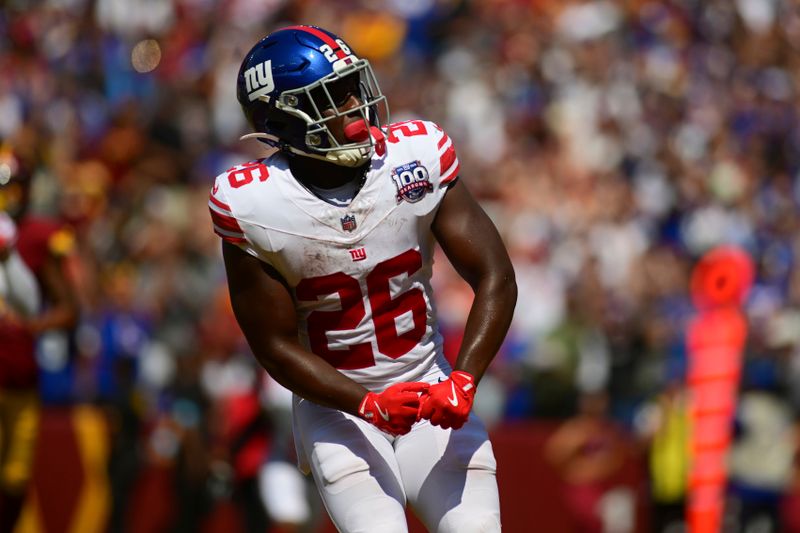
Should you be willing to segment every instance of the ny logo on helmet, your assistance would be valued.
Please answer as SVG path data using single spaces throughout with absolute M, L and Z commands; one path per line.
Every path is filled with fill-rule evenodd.
M 249 101 L 253 101 L 273 91 L 275 87 L 271 67 L 271 59 L 245 70 L 244 74 Z

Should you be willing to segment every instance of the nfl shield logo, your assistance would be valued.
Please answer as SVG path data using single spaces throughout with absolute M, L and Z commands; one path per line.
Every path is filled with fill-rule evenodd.
M 340 219 L 343 231 L 351 232 L 356 229 L 357 225 L 355 217 L 352 215 L 346 215 Z

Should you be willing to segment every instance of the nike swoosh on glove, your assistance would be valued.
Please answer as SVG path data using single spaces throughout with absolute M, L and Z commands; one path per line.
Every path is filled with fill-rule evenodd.
M 426 394 L 423 395 L 423 399 L 419 414 L 421 418 L 428 419 L 433 425 L 445 428 L 460 429 L 468 419 L 476 391 L 475 380 L 471 374 L 463 371 L 454 371 L 448 379 L 437 384 L 431 385 Z
M 416 422 L 420 404 L 420 394 L 428 390 L 430 384 L 419 382 L 402 382 L 389 387 L 381 393 L 369 392 L 362 401 L 358 410 L 360 416 L 383 431 L 393 435 L 402 435 L 408 433 L 412 426 Z

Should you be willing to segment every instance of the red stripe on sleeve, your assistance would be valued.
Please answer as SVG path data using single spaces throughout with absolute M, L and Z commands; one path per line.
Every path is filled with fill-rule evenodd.
M 452 144 L 440 157 L 440 175 L 442 176 L 446 174 L 450 169 L 456 160 L 456 153 L 455 148 Z
M 442 180 L 441 183 L 442 185 L 449 183 L 455 179 L 458 175 L 460 168 L 460 164 L 456 164 L 456 165 L 452 172 L 447 178 Z
M 443 132 L 443 136 L 437 144 L 437 146 L 440 150 L 449 140 L 449 138 L 446 133 Z
M 222 209 L 230 212 L 231 210 L 230 206 L 222 202 L 217 199 L 212 195 L 211 194 L 210 199 L 210 200 L 213 204 Z
M 226 216 L 219 213 L 210 208 L 209 209 L 211 215 L 213 223 L 220 228 L 227 231 L 235 232 L 240 233 L 244 233 L 235 218 Z
M 296 25 L 294 26 L 290 26 L 284 29 L 295 29 L 309 33 L 315 36 L 321 40 L 326 44 L 328 44 L 340 59 L 348 56 L 341 49 L 338 43 L 337 43 L 327 34 L 315 28 L 301 25 Z
M 215 229 L 214 232 L 220 237 L 224 240 L 233 244 L 240 244 L 247 243 L 246 239 L 242 237 L 234 237 L 227 235 L 221 233 Z

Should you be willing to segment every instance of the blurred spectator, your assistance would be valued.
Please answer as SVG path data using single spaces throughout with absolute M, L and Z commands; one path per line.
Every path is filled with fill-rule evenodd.
M 34 344 L 47 332 L 63 335 L 75 325 L 78 319 L 78 309 L 73 284 L 66 270 L 65 258 L 72 249 L 74 237 L 58 221 L 34 216 L 29 213 L 30 190 L 35 162 L 35 147 L 25 142 L 32 138 L 27 134 L 11 143 L 0 144 L 0 532 L 12 532 L 20 514 L 32 473 L 33 458 L 36 447 L 39 417 L 38 371 Z
M 737 416 L 737 430 L 730 454 L 730 476 L 733 496 L 736 500 L 738 512 L 735 523 L 746 530 L 780 531 L 780 507 L 786 491 L 790 485 L 797 444 L 794 439 L 792 420 L 786 401 L 770 392 L 753 390 L 745 392 L 740 399 Z
M 574 522 L 575 531 L 590 533 L 614 532 L 619 533 L 634 531 L 636 522 L 635 509 L 635 497 L 631 489 L 623 484 L 621 474 L 625 463 L 629 458 L 628 436 L 608 417 L 608 399 L 604 393 L 597 392 L 581 395 L 578 414 L 564 422 L 547 442 L 546 457 L 559 472 L 564 484 L 564 496 Z
M 311 501 L 315 502 L 318 509 L 321 504 L 312 481 L 301 474 L 296 465 L 296 454 L 292 437 L 292 393 L 265 373 L 263 383 L 262 401 L 272 423 L 273 431 L 272 445 L 268 455 L 259 472 L 259 493 L 266 511 L 271 519 L 275 533 L 297 533 L 312 524 L 312 510 Z
M 652 401 L 644 406 L 637 417 L 637 430 L 648 450 L 649 482 L 651 510 L 651 530 L 660 533 L 683 531 L 687 528 L 685 520 L 690 456 L 690 426 L 688 396 L 686 390 L 680 381 L 673 379 Z

